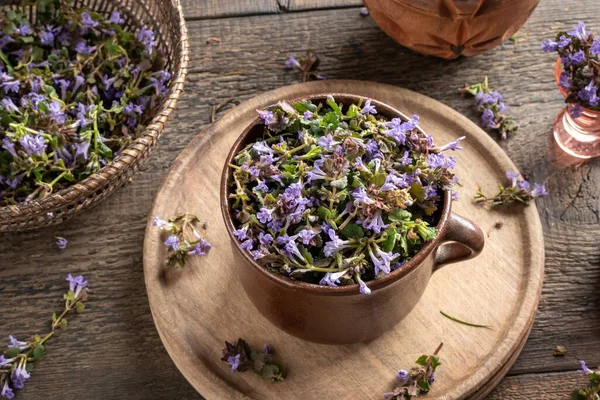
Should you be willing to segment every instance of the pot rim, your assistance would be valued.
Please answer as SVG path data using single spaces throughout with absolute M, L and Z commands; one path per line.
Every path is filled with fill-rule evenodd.
M 266 278 L 289 289 L 319 295 L 361 295 L 358 290 L 358 284 L 347 285 L 332 287 L 294 280 L 283 275 L 272 272 L 255 262 L 247 251 L 240 248 L 240 244 L 235 238 L 232 233 L 235 228 L 229 208 L 230 204 L 228 195 L 230 164 L 237 153 L 245 143 L 248 135 L 256 125 L 263 125 L 258 115 L 244 130 L 232 146 L 226 159 L 221 178 L 220 189 L 220 207 L 228 234 L 238 252 L 245 258 L 248 263 Z M 383 277 L 365 282 L 366 286 L 373 291 L 389 286 L 422 265 L 427 258 L 443 241 L 451 210 L 452 199 L 451 190 L 447 189 L 444 192 L 444 201 L 439 221 L 437 225 L 438 233 L 434 239 L 426 243 L 420 251 L 409 261 L 400 268 L 391 272 Z M 331 96 L 337 100 L 349 100 L 355 104 L 360 100 L 371 100 L 371 104 L 375 105 L 380 115 L 390 118 L 400 118 L 406 121 L 410 120 L 405 114 L 385 103 L 368 97 L 338 92 L 336 93 L 320 93 L 303 96 L 287 101 L 294 102 L 305 100 L 320 100 L 325 101 L 327 97 Z M 418 130 L 425 134 L 421 126 L 416 126 Z M 270 105 L 263 108 L 274 106 Z

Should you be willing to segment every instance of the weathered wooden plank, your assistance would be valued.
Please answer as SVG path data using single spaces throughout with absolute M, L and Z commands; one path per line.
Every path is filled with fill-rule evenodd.
M 294 11 L 308 10 L 319 9 L 338 8 L 351 7 L 359 7 L 363 5 L 362 0 L 278 0 L 280 5 L 283 10 Z
M 490 398 L 495 399 L 564 399 L 581 378 L 574 372 L 578 358 L 585 358 L 593 366 L 600 365 L 600 249 L 598 245 L 600 214 L 600 160 L 592 160 L 576 169 L 568 165 L 574 161 L 561 156 L 551 136 L 551 124 L 562 103 L 552 77 L 552 56 L 539 52 L 540 40 L 600 11 L 600 3 L 591 0 L 577 1 L 543 0 L 527 25 L 517 34 L 518 41 L 473 58 L 447 62 L 411 53 L 387 38 L 370 19 L 361 17 L 355 9 L 320 11 L 189 22 L 192 45 L 191 71 L 184 96 L 145 172 L 136 175 L 132 182 L 95 209 L 59 227 L 0 237 L 0 312 L 2 316 L 0 335 L 26 335 L 42 332 L 52 311 L 59 310 L 66 273 L 85 273 L 93 290 L 89 310 L 69 320 L 71 326 L 48 344 L 48 358 L 37 365 L 22 398 L 69 399 L 73 398 L 200 399 L 177 371 L 160 343 L 149 314 L 142 274 L 141 248 L 146 218 L 161 177 L 183 147 L 209 122 L 211 106 L 229 97 L 248 98 L 263 91 L 298 81 L 298 74 L 282 70 L 282 63 L 289 54 L 300 55 L 309 48 L 322 55 L 322 71 L 332 78 L 368 79 L 404 86 L 442 101 L 476 121 L 478 117 L 471 100 L 456 95 L 455 88 L 489 74 L 491 84 L 502 91 L 522 129 L 515 137 L 501 144 L 525 175 L 547 183 L 552 195 L 537 202 L 545 231 L 546 277 L 539 313 L 529 340 L 511 374 L 545 371 L 572 371 L 558 374 L 508 376 Z M 53 235 L 64 235 L 72 241 L 64 253 L 54 249 Z M 570 350 L 565 358 L 552 357 L 552 348 L 560 343 Z M 222 37 L 221 45 L 206 45 L 209 36 Z M 66 375 L 78 384 L 64 385 Z M 590 20 L 590 28 L 600 29 L 598 22 Z
M 259 14 L 271 14 L 279 12 L 279 5 L 277 0 L 238 0 L 234 1 L 212 0 L 181 0 L 185 18 L 189 20 L 209 18 L 218 18 L 234 16 L 241 16 Z

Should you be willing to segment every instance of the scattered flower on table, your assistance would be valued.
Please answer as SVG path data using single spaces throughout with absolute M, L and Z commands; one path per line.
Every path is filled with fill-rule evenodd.
M 483 127 L 500 131 L 501 139 L 507 139 L 509 135 L 513 134 L 518 130 L 519 126 L 514 119 L 506 114 L 509 108 L 503 101 L 503 96 L 497 91 L 490 88 L 488 84 L 488 78 L 485 76 L 483 83 L 472 84 L 459 89 L 460 93 L 468 93 L 474 96 L 477 103 L 477 107 L 481 113 L 481 123 Z
M 60 314 L 54 313 L 51 320 L 51 330 L 45 335 L 35 335 L 25 340 L 18 340 L 11 335 L 8 336 L 9 342 L 6 351 L 0 355 L 0 398 L 11 399 L 15 396 L 15 390 L 22 389 L 27 381 L 31 378 L 33 363 L 42 359 L 45 355 L 46 350 L 44 345 L 54 334 L 57 329 L 67 327 L 67 322 L 66 315 L 73 310 L 80 314 L 85 308 L 85 302 L 88 298 L 87 288 L 88 284 L 82 276 L 73 277 L 70 273 L 65 280 L 69 283 L 69 289 L 63 296 L 65 303 L 64 309 Z
M 207 223 L 201 223 L 199 218 L 194 214 L 186 212 L 179 214 L 167 221 L 157 217 L 154 218 L 152 225 L 169 234 L 164 243 L 169 253 L 165 261 L 168 266 L 184 267 L 187 256 L 195 255 L 202 256 L 206 256 L 212 247 L 212 244 L 206 240 Z
M 153 113 L 168 95 L 170 75 L 165 69 L 164 55 L 157 49 L 155 33 L 148 27 L 142 27 L 137 34 L 124 26 L 124 20 L 118 11 L 113 11 L 109 16 L 74 7 L 71 1 L 59 1 L 32 0 L 32 9 L 37 11 L 30 21 L 22 11 L 15 9 L 0 11 L 0 118 L 0 206 L 41 199 L 84 179 L 102 168 L 136 140 L 153 117 Z M 50 11 L 57 4 L 56 12 Z
M 547 196 L 548 192 L 543 184 L 534 183 L 532 187 L 530 182 L 522 178 L 520 174 L 507 171 L 506 176 L 510 181 L 510 186 L 504 186 L 501 184 L 498 185 L 499 191 L 495 196 L 491 197 L 486 196 L 480 187 L 479 188 L 474 198 L 477 203 L 491 203 L 492 206 L 507 205 L 517 203 L 521 203 L 526 205 L 532 200 L 541 197 Z
M 361 7 L 359 11 L 362 16 L 368 16 L 369 14 L 369 10 L 365 7 Z
M 423 355 L 415 362 L 417 366 L 413 367 L 410 371 L 400 370 L 396 376 L 397 384 L 396 388 L 391 392 L 384 394 L 384 399 L 391 400 L 409 400 L 426 394 L 431 390 L 431 386 L 435 380 L 435 371 L 441 364 L 440 360 L 437 356 L 443 345 L 443 343 L 438 346 L 433 355 Z
M 293 56 L 289 56 L 284 63 L 285 68 L 289 70 L 299 70 L 302 74 L 302 81 L 305 82 L 311 79 L 322 80 L 326 79 L 326 76 L 318 72 L 317 70 L 320 63 L 320 60 L 317 54 L 309 50 L 304 57 L 299 59 Z
M 267 110 L 259 110 L 259 115 L 266 127 L 262 138 L 248 144 L 236 156 L 230 167 L 233 182 L 229 189 L 235 230 L 233 234 L 243 250 L 262 266 L 293 279 L 328 286 L 356 285 L 357 292 L 367 295 L 372 292 L 368 282 L 383 277 L 410 260 L 425 244 L 436 236 L 436 213 L 456 179 L 451 170 L 457 161 L 449 154 L 460 150 L 463 138 L 442 146 L 435 146 L 431 137 L 418 129 L 419 117 L 414 115 L 409 121 L 396 118 L 390 120 L 380 115 L 372 102 L 353 104 L 337 104 L 334 98 L 330 97 L 321 104 L 303 101 L 292 104 L 283 102 Z
M 66 238 L 58 236 L 55 237 L 56 241 L 56 246 L 57 244 L 58 249 L 63 250 L 67 247 L 68 243 L 68 241 Z
M 226 346 L 222 351 L 223 355 L 221 360 L 228 363 L 232 372 L 245 372 L 251 370 L 263 379 L 272 382 L 285 380 L 285 372 L 282 366 L 274 362 L 274 351 L 272 345 L 264 344 L 262 351 L 251 348 L 243 339 L 240 338 L 234 343 L 225 342 Z
M 590 383 L 588 387 L 574 390 L 572 394 L 572 400 L 596 400 L 600 399 L 600 368 L 596 369 L 595 371 L 591 369 L 586 365 L 585 361 L 581 360 L 580 363 L 581 368 L 577 371 L 586 375 L 589 379 Z
M 585 24 L 580 21 L 571 31 L 558 33 L 554 39 L 547 39 L 542 42 L 542 51 L 550 53 L 558 53 L 563 69 L 559 79 L 559 85 L 566 93 L 565 101 L 569 106 L 570 115 L 574 118 L 579 118 L 582 114 L 584 108 L 600 111 L 600 39 L 586 29 Z

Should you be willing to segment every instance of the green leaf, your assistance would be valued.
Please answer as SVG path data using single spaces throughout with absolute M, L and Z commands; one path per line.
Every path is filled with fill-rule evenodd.
M 305 259 L 308 263 L 313 264 L 313 257 L 312 255 L 304 246 L 300 245 L 298 247 L 301 253 Z
M 322 118 L 322 122 L 325 128 L 326 127 L 327 127 L 332 130 L 336 130 L 338 128 L 339 124 L 339 116 L 334 112 L 329 112 Z
M 322 154 L 323 150 L 321 147 L 317 146 L 313 146 L 307 153 L 300 157 L 301 159 L 306 160 L 313 160 L 317 158 Z
M 66 318 L 63 318 L 60 323 L 59 326 L 60 328 L 65 329 L 66 329 L 68 325 L 67 320 Z
M 345 174 L 343 177 L 334 181 L 330 182 L 331 186 L 336 188 L 339 189 L 343 189 L 347 187 L 348 181 L 347 177 Z
M 0 52 L 0 61 L 1 59 L 4 63 L 10 75 L 14 74 L 14 70 L 7 56 L 1 51 Z
M 57 315 L 58 314 L 54 313 L 52 315 L 52 322 L 55 322 L 57 319 Z
M 328 97 L 326 101 L 326 102 L 331 108 L 338 116 L 343 116 L 342 111 L 338 104 L 337 104 L 333 98 L 329 97 Z
M 43 345 L 41 344 L 37 344 L 34 349 L 33 352 L 33 354 L 35 361 L 39 361 L 40 360 L 44 357 L 45 353 L 45 350 Z
M 386 252 L 391 252 L 394 248 L 396 244 L 397 237 L 397 233 L 396 229 L 392 228 L 390 228 L 386 230 L 387 236 L 386 240 L 384 240 L 381 244 L 382 249 Z
M 64 295 L 63 296 L 64 299 L 68 301 L 73 301 L 75 299 L 75 295 L 74 292 L 70 290 Z
M 23 36 L 19 38 L 25 43 L 33 43 L 34 39 L 32 36 Z
M 363 238 L 365 235 L 364 229 L 361 226 L 354 223 L 348 223 L 347 225 L 343 227 L 340 232 L 344 237 L 349 238 Z
M 320 206 L 317 211 L 319 218 L 324 221 L 328 221 L 331 218 L 332 214 L 331 210 L 323 206 Z
M 79 300 L 76 304 L 76 312 L 79 313 L 85 310 L 86 307 L 84 303 L 80 301 Z
M 427 360 L 428 356 L 427 355 L 423 355 L 421 356 L 414 362 L 418 365 L 425 366 L 427 364 Z
M 422 390 L 421 391 L 426 393 L 430 391 L 431 388 L 429 382 L 426 380 L 428 379 L 420 379 L 417 383 L 418 387 Z
M 388 213 L 388 219 L 393 222 L 397 222 L 410 221 L 412 216 L 412 214 L 408 211 L 404 209 L 398 208 L 394 209 Z
M 415 182 L 411 186 L 409 191 L 411 195 L 419 201 L 423 201 L 424 200 L 426 195 L 425 190 L 423 186 Z
M 434 370 L 439 366 L 441 365 L 440 359 L 437 356 L 431 355 L 429 358 L 431 365 L 431 366 Z
M 20 354 L 21 352 L 20 348 L 18 347 L 12 347 L 7 350 L 4 353 L 7 358 L 13 358 Z
M 379 187 L 383 185 L 384 185 L 387 175 L 386 173 L 378 173 L 374 175 L 369 179 L 370 183 L 371 183 Z
M 304 113 L 304 112 L 309 110 L 309 107 L 308 109 L 307 105 L 306 101 L 300 101 L 302 102 L 297 102 L 292 105 L 294 109 L 300 113 Z

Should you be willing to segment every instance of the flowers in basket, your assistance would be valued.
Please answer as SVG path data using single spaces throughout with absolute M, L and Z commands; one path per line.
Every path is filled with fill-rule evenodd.
M 557 52 L 560 58 L 562 69 L 559 80 L 559 85 L 565 93 L 565 102 L 574 105 L 569 109 L 572 117 L 577 118 L 581 116 L 584 108 L 600 111 L 600 99 L 599 95 L 600 81 L 600 38 L 596 38 L 592 32 L 587 31 L 584 23 L 580 21 L 571 31 L 558 33 L 555 40 L 547 39 L 541 44 L 544 52 Z
M 96 172 L 113 159 L 136 139 L 153 116 L 153 112 L 169 92 L 167 85 L 171 75 L 164 69 L 164 58 L 156 48 L 157 44 L 152 30 L 144 26 L 136 33 L 125 27 L 124 19 L 117 10 L 106 16 L 85 9 L 75 8 L 71 1 L 39 0 L 33 2 L 37 13 L 34 25 L 22 11 L 9 9 L 0 12 L 0 206 L 43 198 L 56 191 L 81 180 Z
M 418 129 L 419 118 L 415 115 L 409 120 L 382 117 L 369 99 L 363 104 L 339 104 L 331 96 L 323 103 L 302 101 L 291 104 L 285 102 L 258 112 L 264 125 L 263 134 L 240 150 L 229 167 L 232 176 L 229 198 L 232 216 L 237 229 L 233 233 L 242 248 L 258 263 L 272 271 L 300 281 L 329 286 L 358 284 L 361 293 L 371 293 L 365 282 L 388 274 L 401 267 L 437 234 L 436 223 L 444 197 L 456 180 L 452 170 L 456 163 L 454 157 L 444 155 L 448 151 L 459 150 L 462 138 L 443 146 L 435 146 L 432 137 Z

